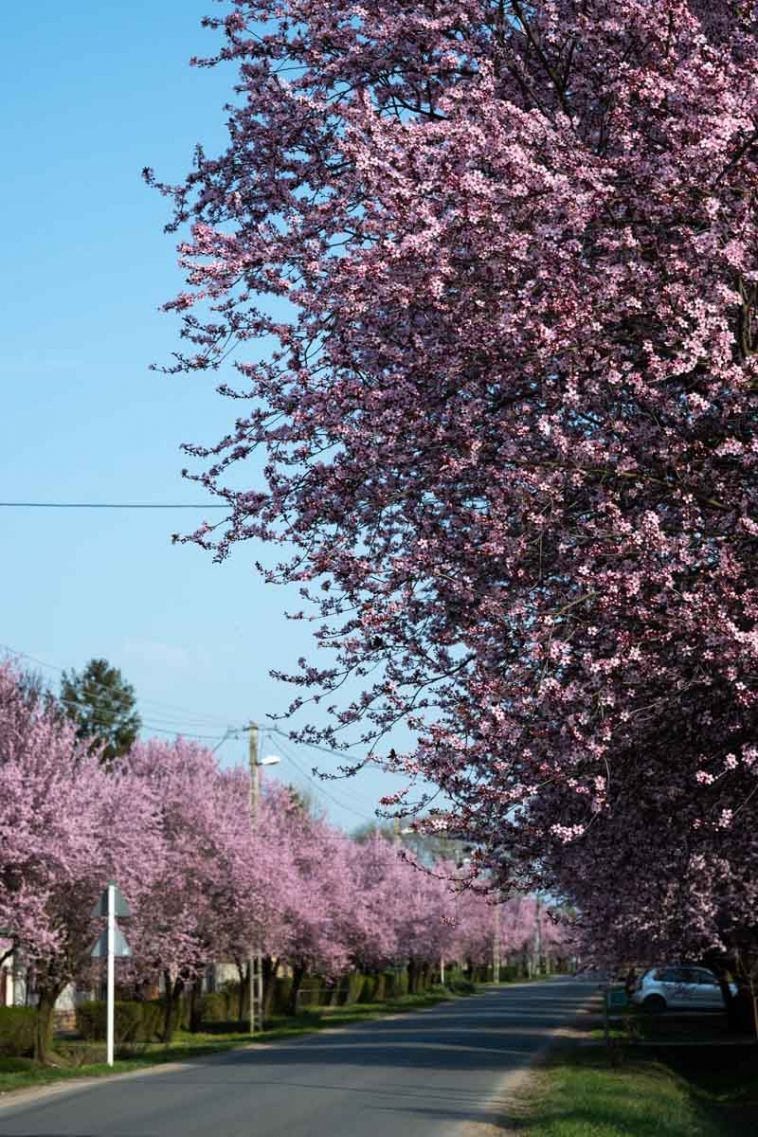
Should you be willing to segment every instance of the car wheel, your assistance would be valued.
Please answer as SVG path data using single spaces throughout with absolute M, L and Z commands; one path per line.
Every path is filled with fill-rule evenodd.
M 643 1002 L 643 1008 L 650 1013 L 660 1013 L 666 1010 L 667 1004 L 663 996 L 657 994 L 647 995 Z

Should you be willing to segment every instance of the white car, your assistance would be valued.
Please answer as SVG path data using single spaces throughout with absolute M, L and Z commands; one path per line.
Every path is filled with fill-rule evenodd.
M 705 968 L 688 965 L 665 965 L 650 969 L 641 976 L 632 995 L 632 1002 L 651 1011 L 662 1011 L 667 1009 L 686 1010 L 724 1010 L 724 998 L 719 981 L 714 973 Z M 729 983 L 732 994 L 736 994 L 737 988 L 734 983 Z

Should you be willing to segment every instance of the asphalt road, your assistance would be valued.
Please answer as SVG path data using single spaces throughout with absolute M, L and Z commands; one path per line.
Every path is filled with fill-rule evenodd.
M 198 1059 L 171 1070 L 90 1084 L 25 1103 L 0 1103 L 0 1135 L 11 1137 L 394 1137 L 462 1137 L 474 1122 L 491 1120 L 491 1101 L 507 1099 L 509 1078 L 530 1063 L 558 1027 L 569 1022 L 595 989 L 594 983 L 562 978 L 543 983 L 504 988 L 426 1010 L 259 1048 Z

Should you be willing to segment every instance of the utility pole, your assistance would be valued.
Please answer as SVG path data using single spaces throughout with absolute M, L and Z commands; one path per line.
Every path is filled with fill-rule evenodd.
M 494 915 L 493 938 L 493 955 L 492 959 L 493 975 L 493 982 L 500 983 L 501 952 L 500 906 L 497 903 L 493 908 Z
M 249 738 L 249 760 L 250 782 L 250 805 L 251 821 L 255 822 L 260 798 L 259 751 L 259 729 L 257 723 L 250 723 L 248 728 Z
M 261 789 L 261 767 L 277 764 L 280 760 L 278 756 L 259 757 L 259 731 L 258 724 L 251 722 L 249 726 L 249 751 L 248 755 L 250 779 L 250 815 L 251 829 L 255 831 L 260 803 Z M 263 1031 L 263 958 L 261 950 L 252 946 L 249 962 L 249 1033 L 254 1034 L 257 1028 Z
M 535 942 L 534 946 L 536 971 L 539 976 L 542 972 L 542 910 L 540 897 L 537 894 L 536 900 L 535 937 Z

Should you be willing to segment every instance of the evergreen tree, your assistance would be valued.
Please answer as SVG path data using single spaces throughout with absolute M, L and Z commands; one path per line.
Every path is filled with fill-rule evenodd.
M 82 672 L 64 672 L 61 684 L 61 702 L 66 715 L 76 723 L 78 739 L 90 739 L 102 748 L 101 761 L 109 768 L 116 759 L 128 752 L 138 735 L 142 723 L 136 708 L 136 699 L 133 687 L 125 681 L 119 669 L 111 666 L 106 659 L 91 659 Z

